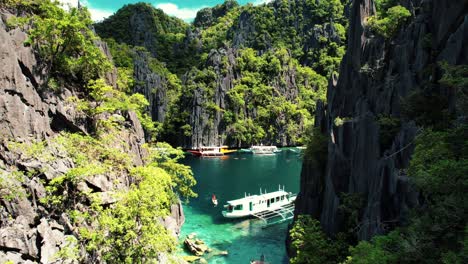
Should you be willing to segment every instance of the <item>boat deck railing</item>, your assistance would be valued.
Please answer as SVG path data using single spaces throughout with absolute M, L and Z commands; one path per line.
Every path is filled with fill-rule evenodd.
M 294 210 L 295 206 L 294 203 L 290 203 L 275 209 L 268 209 L 264 211 L 256 213 L 253 213 L 252 216 L 256 217 L 264 222 L 266 226 L 269 226 L 275 224 L 284 222 L 289 220 L 293 218 L 294 216 Z M 278 219 L 275 221 L 271 221 L 275 219 Z

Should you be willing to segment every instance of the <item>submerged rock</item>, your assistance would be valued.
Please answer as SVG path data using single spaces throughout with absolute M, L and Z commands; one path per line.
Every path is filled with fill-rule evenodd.
M 197 256 L 184 256 L 183 259 L 188 262 L 190 263 L 200 260 L 201 257 Z
M 191 234 L 185 239 L 184 244 L 191 253 L 196 255 L 197 256 L 202 256 L 206 252 L 210 250 L 206 244 L 201 240 L 196 238 L 195 237 L 193 234 Z

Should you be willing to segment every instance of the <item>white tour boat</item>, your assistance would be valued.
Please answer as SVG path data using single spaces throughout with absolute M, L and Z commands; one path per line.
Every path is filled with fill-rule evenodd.
M 251 150 L 253 154 L 257 154 L 270 155 L 275 153 L 282 152 L 275 146 L 265 146 L 261 145 L 259 146 L 253 146 L 249 149 Z
M 256 216 L 260 213 L 264 212 L 268 212 L 280 210 L 289 206 L 293 206 L 296 196 L 289 192 L 284 191 L 284 186 L 283 189 L 279 188 L 279 190 L 274 192 L 266 193 L 262 193 L 261 191 L 259 195 L 245 195 L 244 198 L 228 201 L 226 205 L 224 205 L 225 210 L 222 211 L 222 215 L 227 218 L 240 218 L 250 216 Z

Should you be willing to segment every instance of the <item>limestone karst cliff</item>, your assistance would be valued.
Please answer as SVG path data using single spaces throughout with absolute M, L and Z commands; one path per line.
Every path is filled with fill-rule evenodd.
M 268 4 L 239 6 L 234 0 L 213 7 L 200 10 L 193 24 L 189 25 L 161 13 L 149 4 L 126 5 L 114 15 L 96 25 L 97 33 L 104 38 L 110 38 L 135 48 L 144 47 L 150 52 L 152 59 L 160 62 L 162 67 L 149 69 L 144 62 L 150 58 L 134 59 L 134 76 L 136 83 L 135 91 L 144 94 L 151 103 L 149 107 L 153 119 L 161 123 L 160 139 L 188 148 L 204 145 L 226 145 L 237 147 L 263 143 L 283 146 L 303 144 L 303 133 L 313 119 L 311 113 L 315 112 L 315 103 L 319 98 L 325 100 L 326 76 L 335 70 L 344 52 L 345 31 L 344 8 L 343 1 L 322 2 L 290 0 L 286 1 L 274 1 Z M 167 85 L 167 70 L 176 75 L 181 84 L 175 86 Z
M 339 76 L 333 76 L 328 87 L 327 103 L 321 106 L 315 121 L 318 128 L 326 137 L 326 163 L 321 167 L 309 159 L 304 160 L 301 178 L 301 189 L 296 205 L 296 215 L 309 214 L 318 219 L 326 232 L 332 236 L 342 231 L 348 220 L 341 209 L 344 195 L 353 194 L 362 198 L 362 205 L 359 209 L 358 224 L 354 230 L 358 240 L 368 240 L 375 235 L 384 233 L 404 223 L 407 219 L 408 209 L 419 206 L 420 198 L 408 179 L 407 170 L 414 148 L 414 139 L 423 129 L 410 117 L 404 115 L 404 102 L 411 94 L 422 91 L 428 86 L 442 96 L 447 96 L 449 104 L 448 108 L 452 109 L 458 99 L 448 92 L 437 82 L 441 77 L 441 72 L 437 65 L 444 61 L 452 65 L 468 64 L 468 1 L 416 0 L 397 1 L 410 11 L 411 19 L 401 27 L 393 38 L 385 38 L 372 32 L 367 25 L 368 17 L 375 14 L 375 0 L 355 0 L 351 8 L 348 35 L 347 50 L 340 67 Z M 387 119 L 397 121 L 392 125 L 388 125 Z M 466 114 L 458 112 L 452 114 L 462 116 Z M 438 122 L 444 122 L 442 115 Z M 431 104 L 429 100 L 421 103 Z
M 95 124 L 102 121 L 108 120 L 109 116 L 88 116 L 74 104 L 72 98 L 84 98 L 83 91 L 79 84 L 71 80 L 53 89 L 46 82 L 46 77 L 49 73 L 44 70 L 43 61 L 35 49 L 24 44 L 28 38 L 27 33 L 19 27 L 7 26 L 12 17 L 22 13 L 13 8 L 4 8 L 3 3 L 0 7 L 0 205 L 0 262 L 27 263 L 49 263 L 60 261 L 96 263 L 103 260 L 99 257 L 88 253 L 86 245 L 81 243 L 81 228 L 88 227 L 85 221 L 77 221 L 76 216 L 72 216 L 72 211 L 84 214 L 89 211 L 92 202 L 79 194 L 87 193 L 88 197 L 99 197 L 102 206 L 109 206 L 115 202 L 114 193 L 129 189 L 133 179 L 128 171 L 98 173 L 80 180 L 63 191 L 63 195 L 74 195 L 75 200 L 71 205 L 65 200 L 57 204 L 50 200 L 45 201 L 51 192 L 50 186 L 79 166 L 69 155 L 69 150 L 56 142 L 64 135 L 85 137 L 96 133 Z M 123 111 L 114 115 L 124 128 L 118 132 L 119 141 L 110 142 L 107 149 L 117 148 L 120 154 L 130 157 L 129 163 L 133 166 L 145 165 L 148 153 L 143 147 L 145 141 L 143 129 L 134 111 Z M 179 202 L 170 206 L 169 216 L 160 218 L 160 222 L 173 234 L 177 235 L 185 219 Z M 117 77 L 115 69 L 106 75 L 107 83 L 115 85 Z M 95 44 L 111 59 L 107 46 L 104 42 L 96 40 Z M 22 146 L 43 146 L 32 152 Z M 167 257 L 161 254 L 158 259 L 164 263 Z

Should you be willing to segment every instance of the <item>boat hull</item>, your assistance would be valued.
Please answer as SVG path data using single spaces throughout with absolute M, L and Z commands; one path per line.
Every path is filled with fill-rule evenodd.
M 201 155 L 199 156 L 204 157 L 219 157 L 225 155 L 222 153 L 201 153 Z
M 187 152 L 188 152 L 195 156 L 200 157 L 219 157 L 224 155 L 226 153 L 214 151 L 209 151 L 191 150 L 187 150 Z
M 231 154 L 237 152 L 237 150 L 222 149 L 221 148 L 221 152 L 226 155 L 229 154 Z
M 253 154 L 260 155 L 273 155 L 282 151 L 275 146 L 253 146 L 249 149 L 251 150 Z
M 256 155 L 273 155 L 276 153 L 272 152 L 259 152 L 253 151 L 252 153 Z
M 187 152 L 188 152 L 195 156 L 199 157 L 203 154 L 199 151 L 197 150 L 187 150 Z
M 296 198 L 296 197 L 297 196 L 289 197 L 289 198 L 283 202 L 278 203 L 273 206 L 268 207 L 266 203 L 259 205 L 257 203 L 257 208 L 254 210 L 231 211 L 222 211 L 222 213 L 223 217 L 232 219 L 239 218 L 244 218 L 252 216 L 254 214 L 263 212 L 267 211 L 271 211 L 278 210 L 285 206 L 289 205 L 295 202 Z

